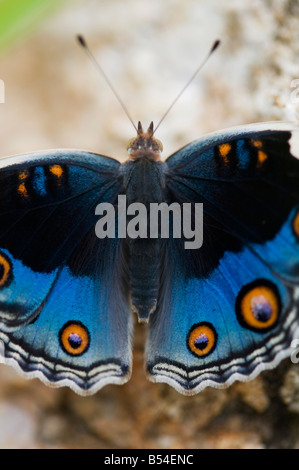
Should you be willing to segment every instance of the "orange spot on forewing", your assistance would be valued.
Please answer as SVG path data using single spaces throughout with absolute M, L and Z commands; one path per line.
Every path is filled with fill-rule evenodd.
M 50 167 L 50 172 L 58 178 L 61 178 L 63 174 L 63 169 L 60 165 L 56 164 L 55 164 L 51 166 Z
M 28 198 L 28 193 L 24 182 L 22 183 L 18 186 L 18 190 L 19 194 L 21 194 L 23 197 Z
M 262 149 L 263 147 L 263 143 L 261 140 L 253 139 L 251 141 L 254 147 L 256 147 L 257 151 L 257 167 L 260 168 L 266 160 L 267 160 L 268 156 Z
M 258 140 L 252 140 L 253 145 L 258 148 L 262 148 L 263 144 L 262 145 L 262 141 Z
M 20 172 L 19 175 L 19 179 L 23 181 L 24 180 L 29 176 L 29 174 L 28 170 L 24 170 Z
M 218 146 L 219 154 L 223 159 L 225 163 L 228 163 L 228 155 L 231 150 L 231 144 L 227 143 L 223 143 L 225 144 L 221 144 Z
M 265 161 L 266 161 L 268 157 L 266 153 L 260 150 L 258 152 L 258 164 L 257 162 L 258 167 L 261 167 L 264 162 Z

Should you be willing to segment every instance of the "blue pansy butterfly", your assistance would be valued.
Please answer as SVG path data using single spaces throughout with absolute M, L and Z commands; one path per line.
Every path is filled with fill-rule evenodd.
M 109 157 L 75 150 L 62 150 L 34 153 L 3 159 L 0 163 L 0 338 L 4 344 L 5 361 L 30 377 L 38 377 L 48 384 L 60 386 L 67 385 L 80 394 L 93 393 L 108 383 L 126 383 L 131 372 L 132 307 L 141 319 L 149 322 L 146 369 L 150 380 L 167 383 L 183 394 L 195 394 L 207 386 L 224 387 L 236 380 L 252 379 L 262 370 L 274 367 L 289 354 L 291 341 L 298 331 L 299 275 L 299 163 L 298 130 L 295 125 L 268 123 L 245 126 L 210 135 L 186 146 L 163 162 L 160 158 L 161 145 L 152 134 L 152 125 L 145 133 L 139 125 L 138 136 L 129 145 L 129 160 L 123 164 Z M 125 194 L 129 202 L 203 202 L 203 246 L 195 250 L 185 250 L 180 239 L 98 238 L 95 233 L 96 220 L 95 207 L 102 201 L 116 205 L 119 194 Z
M 167 383 L 183 394 L 194 395 L 208 386 L 222 388 L 237 380 L 252 379 L 263 370 L 272 368 L 289 355 L 292 340 L 299 332 L 299 130 L 296 124 L 276 123 L 252 124 L 209 135 L 182 148 L 163 162 L 160 158 L 162 144 L 155 138 L 152 122 L 146 133 L 139 122 L 137 136 L 128 143 L 129 158 L 123 165 L 115 159 L 89 152 L 70 150 L 47 151 L 10 157 L 0 161 L 0 337 L 3 347 L 4 362 L 12 365 L 27 377 L 37 377 L 48 385 L 68 386 L 81 395 L 94 393 L 105 385 L 126 383 L 131 373 L 132 309 L 140 320 L 149 323 L 146 357 L 146 371 L 150 381 Z M 203 203 L 203 245 L 191 250 L 184 249 L 184 238 L 97 237 L 95 227 L 99 219 L 95 208 L 101 203 L 110 203 L 118 210 L 118 195 L 126 195 L 127 204 Z

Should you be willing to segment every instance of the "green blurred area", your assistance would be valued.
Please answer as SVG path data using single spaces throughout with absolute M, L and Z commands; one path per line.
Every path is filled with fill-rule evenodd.
M 29 33 L 36 24 L 60 5 L 65 4 L 64 0 L 0 0 L 0 50 L 2 50 L 21 36 Z

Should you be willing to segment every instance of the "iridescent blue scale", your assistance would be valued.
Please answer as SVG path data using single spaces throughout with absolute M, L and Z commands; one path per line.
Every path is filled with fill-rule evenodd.
M 40 196 L 45 197 L 47 196 L 47 180 L 43 166 L 39 166 L 34 168 L 34 177 L 32 182 L 35 192 L 39 194 Z

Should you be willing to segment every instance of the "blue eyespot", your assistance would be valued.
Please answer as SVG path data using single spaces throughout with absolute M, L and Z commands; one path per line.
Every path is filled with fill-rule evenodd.
M 277 288 L 271 281 L 264 279 L 259 279 L 244 286 L 240 291 L 236 300 L 236 315 L 241 325 L 246 328 L 258 332 L 265 332 L 271 329 L 276 325 L 281 309 L 281 302 L 279 293 Z
M 193 325 L 189 331 L 187 338 L 187 346 L 190 352 L 194 355 L 198 357 L 204 357 L 208 355 L 215 349 L 217 341 L 217 333 L 215 329 L 211 323 L 207 322 L 202 322 Z
M 62 327 L 59 333 L 59 338 L 62 349 L 68 354 L 72 356 L 78 356 L 84 354 L 88 350 L 90 343 L 90 337 L 88 329 L 79 321 L 69 321 Z

